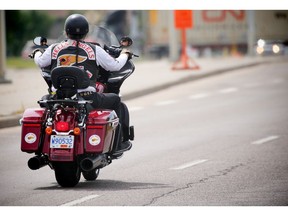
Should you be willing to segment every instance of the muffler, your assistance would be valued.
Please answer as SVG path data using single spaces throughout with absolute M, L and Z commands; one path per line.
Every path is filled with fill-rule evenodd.
M 80 162 L 80 166 L 82 170 L 87 172 L 92 170 L 96 168 L 101 168 L 107 165 L 108 163 L 105 155 L 104 154 L 102 155 L 98 155 L 95 157 L 89 157 L 85 158 Z
M 30 158 L 28 161 L 28 167 L 32 170 L 36 170 L 48 164 L 48 162 L 45 156 L 37 156 Z

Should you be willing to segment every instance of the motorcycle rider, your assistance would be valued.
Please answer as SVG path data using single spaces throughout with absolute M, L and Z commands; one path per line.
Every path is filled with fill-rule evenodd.
M 33 51 L 32 55 L 36 64 L 41 68 L 45 68 L 50 67 L 51 71 L 58 66 L 77 66 L 85 70 L 88 74 L 90 78 L 90 87 L 84 92 L 79 93 L 80 96 L 87 100 L 93 100 L 92 106 L 95 108 L 102 108 L 115 110 L 121 122 L 121 99 L 117 94 L 111 93 L 97 93 L 95 89 L 96 81 L 98 74 L 99 66 L 108 71 L 118 71 L 125 65 L 131 54 L 128 49 L 123 49 L 119 57 L 115 58 L 111 57 L 106 51 L 99 46 L 83 41 L 89 31 L 89 25 L 87 19 L 82 14 L 72 14 L 66 19 L 64 27 L 65 32 L 68 39 L 58 43 L 50 45 L 43 53 L 37 50 Z M 131 142 L 129 141 L 122 142 L 116 151 L 120 150 L 122 151 L 129 150 L 132 146 Z

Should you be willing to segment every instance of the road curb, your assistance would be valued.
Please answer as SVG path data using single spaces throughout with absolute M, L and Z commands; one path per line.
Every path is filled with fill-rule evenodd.
M 19 126 L 20 124 L 19 122 L 22 117 L 22 115 L 18 114 L 17 115 L 9 116 L 1 117 L 0 122 L 0 129 L 2 128 L 6 128 L 10 127 Z
M 179 80 L 174 80 L 170 82 L 149 88 L 142 90 L 136 91 L 132 93 L 127 94 L 123 96 L 122 95 L 122 100 L 125 101 L 133 99 L 153 93 L 160 91 L 173 86 L 176 85 L 193 81 L 198 80 L 216 75 L 222 74 L 227 72 L 245 68 L 248 67 L 256 66 L 263 63 L 269 63 L 267 62 L 254 62 L 248 64 L 236 66 L 229 67 L 211 71 L 207 72 L 203 74 L 196 74 L 198 75 L 193 74 L 193 75 L 178 79 Z

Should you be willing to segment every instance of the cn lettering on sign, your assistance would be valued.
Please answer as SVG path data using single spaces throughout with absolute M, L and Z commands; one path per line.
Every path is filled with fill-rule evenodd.
M 245 12 L 240 10 L 236 11 L 237 10 L 221 10 L 217 11 L 209 10 L 204 10 L 206 11 L 202 11 L 202 18 L 204 22 L 222 22 L 226 20 L 229 16 L 233 18 L 238 21 L 243 21 L 245 17 Z

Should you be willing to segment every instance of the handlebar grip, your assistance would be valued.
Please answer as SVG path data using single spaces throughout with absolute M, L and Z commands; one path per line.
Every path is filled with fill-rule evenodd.
M 118 47 L 109 47 L 106 45 L 104 45 L 104 50 L 112 56 L 117 58 L 117 56 L 118 58 L 120 54 L 122 50 L 122 49 Z

